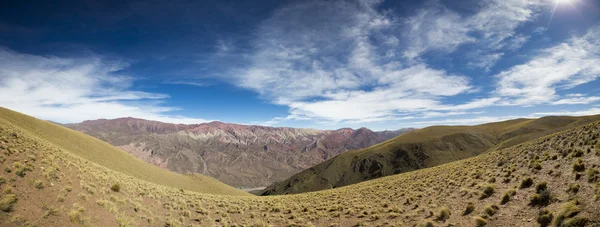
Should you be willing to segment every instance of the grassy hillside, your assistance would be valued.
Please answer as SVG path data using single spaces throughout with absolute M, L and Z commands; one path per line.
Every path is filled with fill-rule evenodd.
M 519 119 L 473 126 L 434 126 L 405 133 L 391 140 L 363 149 L 344 153 L 295 175 L 284 181 L 273 184 L 264 191 L 262 195 L 275 195 L 300 193 L 340 187 L 381 177 L 434 166 L 479 155 L 487 151 L 505 148 L 546 135 L 573 127 L 589 123 L 600 119 L 600 115 L 596 116 L 576 117 L 546 117 L 538 119 Z
M 506 226 L 599 226 L 600 220 L 600 126 L 598 122 L 572 129 L 505 149 L 490 151 L 478 156 L 438 166 L 381 178 L 335 189 L 291 195 L 262 197 L 213 195 L 185 190 L 148 182 L 96 164 L 40 138 L 17 126 L 1 122 L 0 127 L 0 162 L 4 168 L 0 172 L 0 226 L 259 226 Z
M 31 137 L 35 137 L 49 143 L 53 146 L 85 159 L 93 163 L 106 167 L 110 169 L 139 179 L 171 187 L 205 193 L 233 195 L 249 195 L 243 192 L 209 177 L 199 175 L 195 176 L 177 174 L 159 168 L 149 164 L 107 143 L 95 138 L 76 131 L 6 109 L 0 107 L 0 124 L 7 126 L 11 126 L 22 131 Z

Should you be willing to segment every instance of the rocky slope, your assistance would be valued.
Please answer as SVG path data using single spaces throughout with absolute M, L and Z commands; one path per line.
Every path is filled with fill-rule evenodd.
M 274 182 L 280 181 L 346 151 L 364 148 L 397 136 L 411 129 L 394 131 L 376 132 L 363 128 L 355 130 L 347 128 L 329 131 L 323 130 L 253 126 L 215 122 L 193 125 L 171 124 L 132 118 L 123 118 L 110 120 L 103 119 L 64 125 L 68 127 L 80 131 L 108 142 L 151 164 L 180 173 L 200 173 L 214 177 L 221 181 L 234 186 L 247 188 L 267 186 Z

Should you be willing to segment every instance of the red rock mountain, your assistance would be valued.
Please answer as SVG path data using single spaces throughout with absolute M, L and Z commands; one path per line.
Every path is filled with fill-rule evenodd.
M 85 133 L 108 142 L 149 163 L 180 173 L 199 173 L 211 176 L 233 186 L 249 188 L 267 186 L 274 182 L 283 180 L 299 172 L 331 158 L 343 152 L 368 147 L 399 135 L 411 129 L 404 129 L 396 131 L 374 132 L 366 128 L 354 129 L 346 128 L 335 130 L 321 130 L 243 125 L 218 122 L 190 125 L 172 124 L 133 118 L 121 118 L 110 120 L 103 119 L 88 121 L 76 124 L 69 124 L 65 126 Z

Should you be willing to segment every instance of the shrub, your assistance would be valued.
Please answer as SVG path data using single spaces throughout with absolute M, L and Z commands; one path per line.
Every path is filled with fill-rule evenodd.
M 541 193 L 542 191 L 546 191 L 547 189 L 547 182 L 542 182 L 537 185 L 536 186 L 536 191 L 537 193 Z
M 116 183 L 111 186 L 111 190 L 115 192 L 119 192 L 121 188 L 121 186 L 117 183 Z
M 530 187 L 533 185 L 533 179 L 531 177 L 527 177 L 529 178 L 524 179 L 521 183 L 519 188 L 522 189 Z
M 587 219 L 579 217 L 574 217 L 577 215 L 581 212 L 581 209 L 578 207 L 579 203 L 577 200 L 573 200 L 564 204 L 556 217 L 554 221 L 554 226 L 585 226 L 583 225 L 575 225 L 578 224 L 585 224 L 586 221 L 587 223 Z
M 578 158 L 580 159 L 578 159 L 574 162 L 572 167 L 575 172 L 581 172 L 585 171 L 585 166 L 582 159 Z
M 499 207 L 495 205 L 488 205 L 484 207 L 484 213 L 489 216 L 491 217 L 492 216 L 497 212 L 498 209 L 499 211 Z
M 39 180 L 35 180 L 34 185 L 36 189 L 43 189 L 44 187 L 44 186 L 43 182 Z
M 569 184 L 569 188 L 568 188 L 567 192 L 570 192 L 575 194 L 579 192 L 580 186 L 579 184 Z
M 475 225 L 475 226 L 480 227 L 486 226 L 487 224 L 487 223 L 486 219 L 485 219 L 481 217 L 477 216 L 478 217 L 474 217 Z
M 417 226 L 421 227 L 434 227 L 435 225 L 430 220 L 426 220 L 424 221 Z
M 549 191 L 545 190 L 531 196 L 530 199 L 530 205 L 533 206 L 546 206 L 550 204 L 551 202 L 551 196 Z
M 71 222 L 79 224 L 83 224 L 84 223 L 80 213 L 78 210 L 71 210 L 68 215 L 71 221 Z
M 552 213 L 546 209 L 542 209 L 544 210 L 541 210 L 538 216 L 537 221 L 540 225 L 541 227 L 545 227 L 548 226 L 552 223 L 553 218 L 554 218 Z
M 440 221 L 444 222 L 449 218 L 451 214 L 450 209 L 446 207 L 441 207 L 436 216 L 436 219 Z
M 15 174 L 20 177 L 25 177 L 26 173 L 29 169 L 29 168 L 24 165 L 20 162 L 15 162 L 13 163 L 13 167 L 15 170 Z
M 597 181 L 599 177 L 598 178 L 599 171 L 594 169 L 588 169 L 587 172 L 588 182 L 591 183 L 595 182 Z
M 510 196 L 508 194 L 504 194 L 501 200 L 500 204 L 504 205 L 505 204 L 509 202 L 510 200 Z
M 578 150 L 574 152 L 570 155 L 573 157 L 582 157 L 584 154 L 584 152 L 580 150 Z
M 467 215 L 473 212 L 475 209 L 474 203 L 470 202 L 467 205 L 467 206 L 464 212 L 463 211 L 463 215 Z
M 13 194 L 8 194 L 4 196 L 0 199 L 0 210 L 4 211 L 5 212 L 11 212 L 14 205 L 17 201 L 16 196 Z
M 494 189 L 495 185 L 491 184 L 488 184 L 483 187 L 483 189 L 482 194 L 480 198 L 480 199 L 484 199 L 489 197 L 493 194 L 495 190 Z

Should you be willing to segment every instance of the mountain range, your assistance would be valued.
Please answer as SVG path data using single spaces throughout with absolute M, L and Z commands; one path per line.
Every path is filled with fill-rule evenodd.
M 231 124 L 216 121 L 208 123 L 190 125 L 165 123 L 133 118 L 105 119 L 85 121 L 77 124 L 68 124 L 64 126 L 93 136 L 109 143 L 151 164 L 179 173 L 187 174 L 198 173 L 210 176 L 230 185 L 241 188 L 257 188 L 269 186 L 273 183 L 284 180 L 297 173 L 347 151 L 365 148 L 395 137 L 413 129 L 409 128 L 392 131 L 375 132 L 365 128 L 354 129 L 323 130 Z

